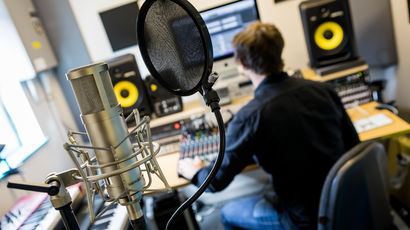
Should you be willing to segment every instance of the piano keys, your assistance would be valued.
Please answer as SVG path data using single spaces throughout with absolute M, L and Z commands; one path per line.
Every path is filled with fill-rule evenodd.
M 89 218 L 89 214 L 87 205 L 85 198 L 82 207 L 77 216 L 77 218 L 80 224 L 80 230 L 121 230 L 128 229 L 129 225 L 128 219 L 128 215 L 125 207 L 118 204 L 113 204 L 101 217 L 91 224 Z M 98 195 L 95 199 L 94 209 L 99 212 L 109 205 L 109 203 L 105 203 Z
M 19 228 L 24 222 L 28 218 L 39 208 L 44 201 L 48 199 L 48 195 L 43 193 L 35 193 L 21 198 L 0 221 L 0 229 L 6 229 L 15 230 Z
M 42 228 L 39 226 L 44 226 L 52 228 L 56 223 L 55 224 L 56 220 L 58 224 L 58 218 L 51 219 L 47 221 L 46 219 L 49 219 L 48 216 L 54 216 L 53 213 L 58 212 L 53 207 L 51 203 L 50 199 L 46 198 L 39 207 L 23 224 L 20 228 L 17 229 L 21 230 L 25 230 L 42 229 L 48 229 L 46 228 Z
M 118 204 L 114 204 L 96 221 L 88 228 L 91 230 L 120 230 L 127 229 L 128 225 L 128 216 L 127 211 L 125 207 Z M 109 204 L 104 204 L 104 207 L 108 205 Z
M 63 230 L 64 228 L 60 214 L 52 205 L 48 195 L 44 193 L 34 193 L 20 199 L 13 207 L 6 216 L 1 219 L 0 225 L 0 229 L 13 230 Z M 113 205 L 97 220 L 92 224 L 90 223 L 87 202 L 82 191 L 79 184 L 78 186 L 68 188 L 73 201 L 72 207 L 79 207 L 76 214 L 81 230 L 85 229 L 92 230 L 119 230 L 128 229 L 129 225 L 127 212 L 125 207 L 118 204 Z M 110 204 L 104 202 L 98 195 L 95 200 L 95 210 L 99 212 Z

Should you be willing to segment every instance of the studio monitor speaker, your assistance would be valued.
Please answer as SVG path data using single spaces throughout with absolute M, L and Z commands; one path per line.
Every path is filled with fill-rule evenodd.
M 310 0 L 303 2 L 299 5 L 309 56 L 311 67 L 316 68 L 330 65 L 346 61 L 352 60 L 357 58 L 357 54 L 351 18 L 349 8 L 348 0 Z
M 147 88 L 148 95 L 150 96 L 150 99 L 153 110 L 158 117 L 164 116 L 182 111 L 183 107 L 182 101 L 181 97 L 173 94 L 163 87 L 151 76 L 147 76 L 144 81 Z
M 114 90 L 118 101 L 121 105 L 123 109 L 125 118 L 131 113 L 134 108 L 138 109 L 141 117 L 146 115 L 151 116 L 152 111 L 147 93 L 145 87 L 144 83 L 141 78 L 137 64 L 134 56 L 130 54 L 126 54 L 107 61 L 106 62 L 108 65 L 111 78 Z

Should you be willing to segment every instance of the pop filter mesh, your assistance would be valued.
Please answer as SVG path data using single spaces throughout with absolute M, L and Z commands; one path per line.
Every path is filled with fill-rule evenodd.
M 183 7 L 169 0 L 157 0 L 152 4 L 147 13 L 144 24 L 144 36 L 145 48 L 153 67 L 159 75 L 162 81 L 166 83 L 168 87 L 176 91 L 188 91 L 193 89 L 199 84 L 206 69 L 204 45 L 198 28 L 193 20 Z

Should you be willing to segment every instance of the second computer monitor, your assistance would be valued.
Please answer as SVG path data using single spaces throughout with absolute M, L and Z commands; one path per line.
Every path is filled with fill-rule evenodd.
M 233 2 L 203 11 L 200 13 L 205 22 L 210 33 L 213 47 L 213 53 L 215 62 L 214 69 L 216 71 L 223 75 L 227 74 L 231 71 L 236 71 L 236 66 L 233 60 L 233 52 L 232 41 L 235 35 L 245 27 L 255 21 L 259 20 L 259 16 L 255 0 L 242 0 Z

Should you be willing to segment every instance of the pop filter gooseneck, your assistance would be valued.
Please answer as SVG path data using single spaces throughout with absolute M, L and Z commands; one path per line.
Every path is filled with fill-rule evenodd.
M 184 96 L 191 95 L 198 92 L 203 96 L 206 103 L 214 113 L 217 121 L 220 134 L 220 141 L 219 154 L 211 171 L 206 179 L 194 194 L 177 209 L 168 222 L 166 229 L 170 228 L 177 217 L 203 193 L 217 173 L 221 164 L 225 150 L 225 136 L 224 123 L 220 111 L 218 94 L 211 88 L 218 76 L 212 73 L 213 58 L 212 45 L 209 33 L 203 20 L 197 10 L 186 0 L 146 0 L 142 6 L 139 13 L 137 23 L 137 36 L 142 57 L 148 69 L 154 78 L 156 78 L 160 84 L 176 95 Z

